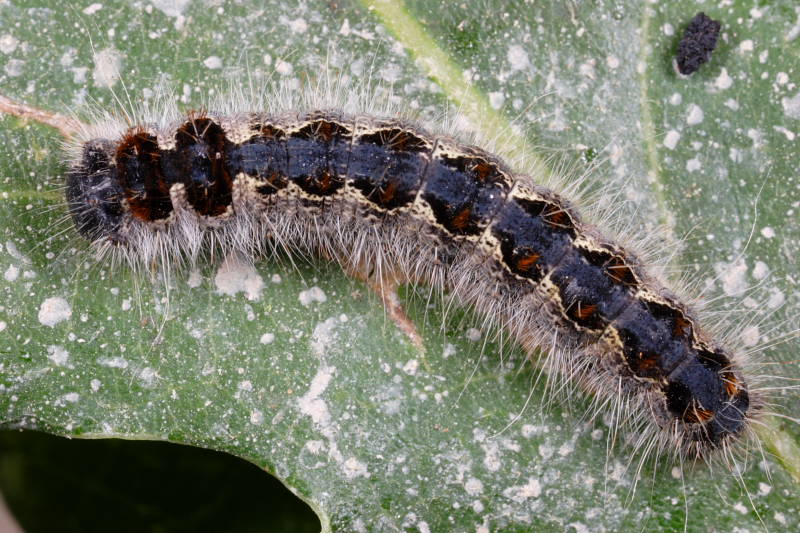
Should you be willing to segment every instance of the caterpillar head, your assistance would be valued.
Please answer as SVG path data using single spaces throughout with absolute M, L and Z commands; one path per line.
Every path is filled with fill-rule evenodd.
M 66 197 L 70 213 L 78 231 L 81 235 L 92 241 L 107 239 L 113 243 L 118 244 L 125 241 L 120 232 L 124 215 L 122 191 L 114 178 L 115 169 L 112 163 L 113 145 L 109 140 L 94 139 L 84 143 L 80 158 L 68 171 L 66 183 Z

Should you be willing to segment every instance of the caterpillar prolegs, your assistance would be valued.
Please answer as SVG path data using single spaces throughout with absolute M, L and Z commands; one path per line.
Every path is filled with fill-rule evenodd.
M 720 345 L 699 325 L 697 315 L 657 279 L 634 253 L 606 237 L 583 217 L 567 199 L 537 183 L 537 176 L 517 172 L 491 153 L 402 120 L 324 109 L 289 112 L 197 113 L 156 124 L 140 123 L 111 136 L 91 127 L 81 134 L 67 179 L 66 198 L 78 232 L 98 246 L 150 263 L 167 249 L 175 255 L 197 257 L 207 232 L 241 249 L 260 249 L 266 240 L 286 250 L 319 253 L 347 265 L 392 269 L 406 279 L 444 288 L 465 304 L 496 318 L 527 349 L 557 350 L 555 366 L 597 397 L 624 401 L 634 416 L 646 420 L 643 438 L 661 437 L 683 456 L 706 458 L 748 432 L 763 403 L 731 349 Z

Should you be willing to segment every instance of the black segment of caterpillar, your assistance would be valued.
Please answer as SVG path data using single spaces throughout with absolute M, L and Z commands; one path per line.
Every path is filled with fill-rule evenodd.
M 730 354 L 702 330 L 694 312 L 652 276 L 634 255 L 602 235 L 556 193 L 536 184 L 533 178 L 513 172 L 498 157 L 445 136 L 433 135 L 406 121 L 328 111 L 272 115 L 256 113 L 227 116 L 195 113 L 170 126 L 135 125 L 117 138 L 94 138 L 84 141 L 67 175 L 67 202 L 79 233 L 97 244 L 127 249 L 139 256 L 153 255 L 153 239 L 173 239 L 178 250 L 196 249 L 202 232 L 230 231 L 241 239 L 273 239 L 290 249 L 319 251 L 346 264 L 395 263 L 393 268 L 411 279 L 439 283 L 467 304 L 500 317 L 525 349 L 549 349 L 546 340 L 556 334 L 565 348 L 559 368 L 600 398 L 623 400 L 648 421 L 650 434 L 661 433 L 683 456 L 704 458 L 742 436 L 763 404 Z

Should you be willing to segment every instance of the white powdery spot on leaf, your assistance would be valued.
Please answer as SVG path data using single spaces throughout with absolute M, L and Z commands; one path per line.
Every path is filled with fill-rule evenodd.
M 719 75 L 715 80 L 714 85 L 719 90 L 723 90 L 727 89 L 731 87 L 733 83 L 733 79 L 729 75 L 726 68 L 723 67 Z
M 714 267 L 717 274 L 722 284 L 723 292 L 728 296 L 733 296 L 738 297 L 744 295 L 748 288 L 748 284 L 746 279 L 746 275 L 748 270 L 746 263 L 743 258 L 739 258 L 735 263 L 717 263 Z
M 315 302 L 323 303 L 327 301 L 327 296 L 321 288 L 314 286 L 307 290 L 301 291 L 298 297 L 301 304 L 305 306 L 308 306 Z
M 150 3 L 157 9 L 166 15 L 172 17 L 176 17 L 181 16 L 192 0 L 150 0 Z
M 676 146 L 681 137 L 680 133 L 675 130 L 670 130 L 666 135 L 664 139 L 663 144 L 667 149 L 673 150 Z
M 69 357 L 69 353 L 63 346 L 57 345 L 52 345 L 47 347 L 48 357 L 53 363 L 59 366 L 64 366 L 67 364 Z
M 158 374 L 156 370 L 150 367 L 145 367 L 137 373 L 140 380 L 147 386 L 152 386 L 155 382 L 158 377 Z
M 316 425 L 323 427 L 328 427 L 331 423 L 331 417 L 326 402 L 320 397 L 325 390 L 329 385 L 332 378 L 336 371 L 336 368 L 332 366 L 323 366 L 318 369 L 317 373 L 312 380 L 308 390 L 303 396 L 298 399 L 298 406 L 302 414 L 309 416 Z
M 758 280 L 762 280 L 769 275 L 769 267 L 762 261 L 756 261 L 753 270 L 752 274 L 754 278 Z
M 745 328 L 740 334 L 740 339 L 742 343 L 745 347 L 751 347 L 755 346 L 759 343 L 760 337 L 760 333 L 759 329 L 757 325 L 753 325 Z
M 4 279 L 9 282 L 13 282 L 17 280 L 19 276 L 20 271 L 18 267 L 14 265 L 10 265 L 4 273 Z
M 484 453 L 484 458 L 483 463 L 486 469 L 491 472 L 498 472 L 502 466 L 500 447 L 498 442 L 494 440 L 488 440 L 485 431 L 478 429 L 473 430 L 474 440 L 479 443 Z
M 93 73 L 94 85 L 97 87 L 112 88 L 120 78 L 120 74 L 122 59 L 120 52 L 112 48 L 106 48 L 95 53 L 93 57 L 95 66 Z
M 418 359 L 411 359 L 405 363 L 402 369 L 406 374 L 411 375 L 416 375 L 419 365 Z
M 79 394 L 74 392 L 70 393 L 68 393 L 62 396 L 63 401 L 71 403 L 76 403 L 80 398 Z
M 509 487 L 502 492 L 504 496 L 518 503 L 521 503 L 531 498 L 538 498 L 541 493 L 541 484 L 536 478 L 529 478 L 528 482 L 523 485 Z
M 800 91 L 791 98 L 787 97 L 782 98 L 781 102 L 785 115 L 791 118 L 796 119 L 800 119 Z
M 126 369 L 129 365 L 129 362 L 124 358 L 120 356 L 116 356 L 114 357 L 101 357 L 96 360 L 97 364 L 107 367 L 112 368 Z
M 324 356 L 328 348 L 336 339 L 336 332 L 335 330 L 339 323 L 339 319 L 332 317 L 316 325 L 312 334 L 311 346 L 313 353 L 319 357 Z
M 491 92 L 488 94 L 489 98 L 490 105 L 494 110 L 499 110 L 502 108 L 505 101 L 505 95 L 501 92 Z
M 217 292 L 224 295 L 232 296 L 240 292 L 244 293 L 248 300 L 259 300 L 264 286 L 264 281 L 251 263 L 245 260 L 238 254 L 232 253 L 227 256 L 215 275 L 214 281 Z
M 19 44 L 19 40 L 12 35 L 8 34 L 3 34 L 5 35 L 0 36 L 0 52 L 6 54 L 10 54 L 14 52 L 17 48 Z
M 92 15 L 101 10 L 103 6 L 99 3 L 94 3 L 83 9 L 83 13 L 87 15 Z
M 347 479 L 353 479 L 357 477 L 364 477 L 368 478 L 370 475 L 367 469 L 367 465 L 354 457 L 351 457 L 344 461 L 342 468 L 344 474 Z
M 691 104 L 688 109 L 687 118 L 686 117 L 687 124 L 691 125 L 695 125 L 701 123 L 704 118 L 704 114 L 702 108 L 701 108 L 695 104 Z
M 210 56 L 204 60 L 203 63 L 206 68 L 213 70 L 222 68 L 222 61 L 220 57 L 216 56 Z
M 464 487 L 465 491 L 471 496 L 477 496 L 483 492 L 483 483 L 479 480 L 475 478 L 470 478 L 465 482 Z
M 511 45 L 508 50 L 507 54 L 507 58 L 512 70 L 517 71 L 527 69 L 530 65 L 528 54 L 524 47 L 520 45 Z
M 256 425 L 260 425 L 264 422 L 264 417 L 262 412 L 258 410 L 253 410 L 250 414 L 249 420 L 251 424 Z
M 71 317 L 72 311 L 71 307 L 65 299 L 60 297 L 51 297 L 43 301 L 38 312 L 38 319 L 41 324 L 52 327 L 63 321 L 67 320 Z

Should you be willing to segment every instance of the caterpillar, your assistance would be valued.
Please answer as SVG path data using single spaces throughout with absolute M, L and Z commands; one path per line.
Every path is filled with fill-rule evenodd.
M 266 246 L 329 257 L 350 271 L 426 284 L 449 291 L 455 299 L 502 324 L 526 350 L 550 350 L 548 365 L 597 397 L 599 405 L 613 401 L 626 406 L 640 431 L 639 444 L 654 442 L 686 458 L 707 458 L 747 436 L 764 403 L 735 354 L 706 333 L 695 313 L 647 268 L 637 255 L 606 236 L 583 217 L 570 201 L 486 150 L 442 134 L 432 134 L 409 120 L 334 109 L 321 109 L 172 113 L 124 126 L 106 121 L 79 128 L 71 145 L 72 161 L 66 176 L 66 201 L 77 231 L 101 251 L 144 265 L 187 257 L 194 261 L 212 239 L 230 248 L 257 253 Z

